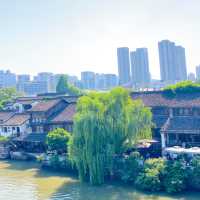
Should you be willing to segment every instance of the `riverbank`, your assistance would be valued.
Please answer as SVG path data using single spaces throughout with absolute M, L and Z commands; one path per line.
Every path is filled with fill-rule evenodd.
M 186 193 L 181 195 L 175 196 L 171 196 L 161 193 L 155 193 L 157 194 L 139 192 L 130 186 L 125 185 L 117 183 L 107 184 L 102 185 L 104 186 L 95 187 L 88 184 L 81 184 L 76 177 L 73 176 L 66 173 L 56 172 L 54 171 L 41 169 L 39 164 L 35 162 L 13 161 L 0 161 L 0 200 L 20 200 L 24 199 L 29 200 L 64 200 L 68 199 L 73 200 L 119 200 L 123 199 L 126 200 L 179 200 L 177 199 L 186 200 L 196 200 L 200 199 L 200 194 L 196 193 Z

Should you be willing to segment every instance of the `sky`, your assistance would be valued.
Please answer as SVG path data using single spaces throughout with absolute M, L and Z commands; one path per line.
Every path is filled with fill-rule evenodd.
M 160 74 L 159 67 L 158 49 L 157 44 L 159 40 L 168 39 L 177 43 L 175 44 L 182 45 L 186 50 L 186 59 L 188 72 L 195 72 L 195 66 L 200 64 L 200 23 L 199 25 L 200 14 L 199 10 L 200 6 L 200 0 L 0 0 L 0 69 L 4 70 L 9 69 L 17 74 L 28 73 L 34 75 L 39 72 L 67 73 L 67 74 L 80 76 L 80 71 L 94 71 L 98 73 L 117 73 L 117 61 L 116 48 L 122 46 L 126 46 L 133 50 L 140 47 L 147 47 L 149 52 L 150 70 L 153 78 L 159 78 Z

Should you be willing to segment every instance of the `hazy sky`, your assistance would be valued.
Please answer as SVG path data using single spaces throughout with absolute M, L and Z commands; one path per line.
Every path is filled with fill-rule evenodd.
M 91 70 L 96 72 L 117 73 L 117 65 L 116 48 L 120 46 L 127 46 L 132 50 L 138 47 L 147 47 L 149 50 L 150 70 L 153 77 L 159 77 L 159 65 L 157 43 L 159 40 L 166 39 L 172 40 L 186 48 L 187 67 L 189 71 L 194 71 L 196 65 L 200 64 L 200 0 L 0 0 L 0 69 L 9 69 L 17 73 L 28 73 L 35 74 L 42 71 L 48 71 L 56 73 L 66 73 L 79 75 L 81 71 L 87 70 Z

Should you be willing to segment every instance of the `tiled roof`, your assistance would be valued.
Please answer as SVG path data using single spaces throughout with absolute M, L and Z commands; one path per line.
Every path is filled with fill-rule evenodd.
M 66 96 L 62 98 L 64 99 L 69 103 L 75 103 L 79 100 L 77 99 L 81 96 Z
M 30 115 L 28 114 L 15 114 L 5 122 L 2 124 L 5 126 L 14 126 L 21 125 L 27 121 L 28 119 L 29 121 Z
M 44 100 L 39 102 L 28 111 L 37 112 L 43 112 L 47 111 L 51 108 L 55 106 L 55 105 L 61 101 L 60 99 L 54 99 L 50 100 Z
M 131 95 L 133 100 L 137 99 L 141 99 L 146 106 L 153 107 L 200 107 L 200 92 L 191 93 L 177 94 L 177 95 L 173 97 L 167 96 L 165 92 L 161 91 L 152 91 L 150 92 L 133 92 Z
M 14 114 L 14 112 L 8 111 L 1 111 L 0 114 L 0 123 L 1 123 L 7 120 L 13 116 Z
M 178 117 L 174 117 L 169 119 L 169 121 L 166 126 L 166 131 L 172 131 L 174 130 L 179 131 L 183 131 L 183 132 L 192 130 L 196 130 L 200 131 L 200 117 L 184 116 L 180 116 Z
M 155 124 L 156 128 L 162 128 L 162 127 L 166 122 L 168 118 L 168 116 L 164 116 L 154 115 L 153 118 L 153 123 Z
M 61 112 L 54 118 L 50 121 L 54 123 L 65 122 L 73 122 L 73 118 L 75 114 L 76 110 L 76 104 L 74 103 L 69 104 L 62 112 Z

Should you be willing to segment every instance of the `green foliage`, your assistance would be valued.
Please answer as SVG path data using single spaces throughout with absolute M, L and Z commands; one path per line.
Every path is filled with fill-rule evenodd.
M 133 101 L 129 96 L 128 91 L 122 88 L 116 88 L 108 93 L 91 93 L 86 96 L 80 98 L 77 105 L 77 112 L 74 123 L 74 132 L 70 147 L 70 157 L 74 161 L 79 172 L 80 179 L 85 181 L 88 177 L 91 184 L 103 184 L 106 173 L 108 172 L 112 173 L 113 169 L 113 159 L 114 155 L 120 155 L 127 149 L 135 144 L 138 139 L 151 138 L 151 111 L 143 105 L 141 101 Z
M 180 82 L 176 84 L 168 86 L 165 89 L 164 87 L 164 92 L 169 95 L 175 95 L 181 93 L 191 93 L 200 92 L 200 85 L 199 83 L 195 83 L 191 81 L 184 81 Z
M 115 176 L 116 176 L 121 180 L 126 183 L 131 182 L 129 183 L 134 183 L 138 175 L 142 170 L 143 168 L 143 164 L 144 160 L 143 159 L 138 152 L 133 152 L 129 155 L 118 157 L 116 157 L 114 163 L 114 172 Z
M 136 186 L 139 188 L 143 190 L 152 191 L 160 191 L 162 188 L 162 182 L 164 170 L 166 166 L 166 161 L 160 158 L 156 158 L 154 159 L 149 159 L 145 161 L 143 172 L 140 173 L 137 178 L 136 182 Z
M 0 142 L 5 142 L 9 141 L 9 138 L 8 137 L 0 136 Z
M 14 88 L 4 88 L 0 89 L 0 109 L 3 109 L 6 103 L 10 102 L 11 101 L 17 97 L 21 95 L 16 91 L 16 89 Z
M 80 90 L 76 87 L 68 83 L 68 80 L 67 75 L 62 75 L 60 78 L 56 87 L 56 92 L 61 93 L 67 93 L 69 95 L 80 95 L 82 94 L 81 90 Z
M 166 192 L 171 193 L 177 193 L 183 191 L 186 187 L 186 183 L 188 176 L 186 164 L 184 160 L 177 160 L 173 161 L 168 161 L 167 167 L 166 167 L 164 175 L 164 182 L 163 182 Z
M 194 157 L 191 162 L 190 164 L 189 173 L 189 180 L 188 178 L 189 186 L 190 186 L 194 189 L 200 190 L 200 157 L 198 156 L 199 157 Z
M 65 130 L 61 128 L 58 128 L 48 133 L 47 137 L 47 141 L 46 142 L 49 150 L 60 152 L 66 152 L 67 148 L 67 144 L 69 141 L 71 136 L 70 133 L 69 133 Z

